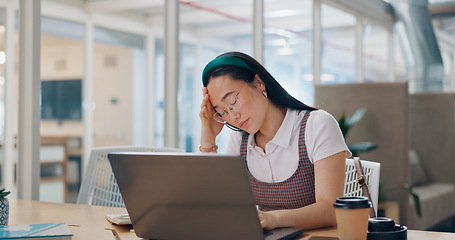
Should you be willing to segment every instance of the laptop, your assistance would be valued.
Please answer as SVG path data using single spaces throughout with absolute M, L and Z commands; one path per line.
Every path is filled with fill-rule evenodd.
M 297 228 L 281 228 L 268 231 L 266 237 L 260 224 L 245 165 L 242 157 L 233 155 L 186 153 L 138 153 L 126 152 L 124 153 L 109 153 L 108 157 L 133 226 L 138 237 L 149 239 L 192 239 L 203 240 L 224 239 L 228 240 L 241 239 L 255 240 L 292 239 L 302 234 L 305 229 Z

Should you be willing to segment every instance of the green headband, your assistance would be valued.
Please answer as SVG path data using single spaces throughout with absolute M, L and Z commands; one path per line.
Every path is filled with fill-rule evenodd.
M 242 67 L 254 72 L 252 69 L 246 62 L 239 58 L 231 56 L 222 56 L 214 59 L 207 64 L 204 69 L 203 72 L 202 76 L 202 80 L 204 80 L 207 74 L 213 70 L 215 68 L 221 66 L 237 66 Z

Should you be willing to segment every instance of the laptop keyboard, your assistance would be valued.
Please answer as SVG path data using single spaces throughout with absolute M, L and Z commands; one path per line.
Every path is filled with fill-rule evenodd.
M 270 230 L 263 229 L 263 233 L 264 237 L 268 236 L 272 234 L 272 231 Z

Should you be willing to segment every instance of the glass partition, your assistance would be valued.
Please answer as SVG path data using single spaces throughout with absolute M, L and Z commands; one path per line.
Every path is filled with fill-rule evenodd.
M 179 129 L 180 133 L 179 146 L 183 147 L 189 151 L 198 151 L 200 139 L 200 122 L 199 118 L 200 104 L 202 100 L 202 82 L 201 77 L 204 66 L 211 60 L 223 52 L 232 51 L 240 51 L 252 55 L 252 36 L 253 0 L 235 0 L 233 1 L 201 1 L 189 3 L 181 2 L 180 9 L 180 24 L 181 58 L 180 62 L 181 66 L 179 89 L 179 122 L 186 122 Z M 216 140 L 219 147 L 219 152 L 225 152 L 231 130 L 225 127 Z M 188 125 L 189 121 L 193 125 Z M 184 95 L 183 91 L 187 91 Z M 195 59 L 200 60 L 195 62 Z
M 407 67 L 404 56 L 404 52 L 405 50 L 400 47 L 401 45 L 398 38 L 397 34 L 395 34 L 394 37 L 394 58 L 394 69 L 395 81 L 402 82 L 407 82 L 408 80 L 408 74 Z
M 193 151 L 193 149 L 198 149 L 199 143 L 199 139 L 193 139 L 194 136 L 193 127 L 200 124 L 199 116 L 200 104 L 196 100 L 196 95 L 201 95 L 201 93 L 198 82 L 200 82 L 199 78 L 195 78 L 197 69 L 195 60 L 196 58 L 196 46 L 182 43 L 180 47 L 179 82 L 178 81 L 179 88 L 178 99 L 179 125 L 179 146 L 189 152 Z
M 5 113 L 5 100 L 4 102 L 5 94 L 5 64 L 6 60 L 5 49 L 5 42 L 6 18 L 5 20 L 6 13 L 5 9 L 1 8 L 0 9 L 0 142 L 4 141 L 4 135 Z
M 393 80 L 388 78 L 387 64 L 388 62 L 388 31 L 382 27 L 376 24 L 367 22 L 363 24 L 364 30 L 363 43 L 363 64 L 364 68 L 363 73 L 364 73 L 363 80 L 365 82 L 387 82 Z
M 313 1 L 309 0 L 301 1 L 286 0 L 282 1 L 276 1 L 270 0 L 264 2 L 264 65 L 275 78 L 292 96 L 309 105 L 313 105 L 313 94 L 314 90 L 313 86 L 312 69 L 312 5 Z
M 322 36 L 321 51 L 321 77 L 320 75 L 321 84 L 354 83 L 356 79 L 355 72 L 355 27 L 356 21 L 355 17 L 351 14 L 326 4 L 321 4 L 321 32 Z
M 96 107 L 93 114 L 94 146 L 143 145 L 146 143 L 146 114 L 147 109 L 146 100 L 147 90 L 146 67 L 146 57 L 144 48 L 145 40 L 145 36 L 98 27 L 94 27 L 94 40 L 95 40 L 93 60 L 93 99 Z
M 154 117 L 153 121 L 154 135 L 153 142 L 156 147 L 164 147 L 164 58 L 163 39 L 159 38 L 155 40 L 155 54 L 154 63 L 155 72 L 153 75 L 155 79 L 154 80 L 153 92 L 154 96 Z
M 84 75 L 84 34 L 85 28 L 83 24 L 46 17 L 42 17 L 41 22 L 41 113 L 40 133 L 41 137 L 40 157 L 41 167 L 40 200 L 54 202 L 75 202 L 80 184 L 81 176 L 81 153 L 83 132 L 82 113 L 82 82 Z
M 83 134 L 82 115 L 82 80 L 84 76 L 84 43 L 83 41 L 85 28 L 83 24 L 45 17 L 42 17 L 41 28 L 42 28 L 41 43 L 41 119 L 42 119 L 40 128 L 42 137 L 64 137 L 69 136 L 81 138 Z
M 441 47 L 441 56 L 443 61 L 444 71 L 444 91 L 447 92 L 455 92 L 455 68 L 454 70 L 455 64 L 455 54 L 451 51 L 449 49 L 445 49 Z

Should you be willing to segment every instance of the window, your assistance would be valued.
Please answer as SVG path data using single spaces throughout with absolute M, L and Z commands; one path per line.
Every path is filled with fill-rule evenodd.
M 321 54 L 321 74 L 320 79 L 322 84 L 350 83 L 354 83 L 356 79 L 355 72 L 355 25 L 356 21 L 354 16 L 341 10 L 326 4 L 321 4 L 321 31 L 322 35 Z
M 181 132 L 179 137 L 180 147 L 184 142 L 186 150 L 199 151 L 198 148 L 200 141 L 200 122 L 199 118 L 200 104 L 202 100 L 202 82 L 201 78 L 202 70 L 208 62 L 220 54 L 229 51 L 240 51 L 252 55 L 252 34 L 253 28 L 252 24 L 253 0 L 243 0 L 241 1 L 200 1 L 189 4 L 181 2 L 180 9 L 180 35 L 185 37 L 180 38 L 181 43 L 180 50 L 181 66 L 179 88 L 179 109 L 183 109 L 179 113 L 180 122 L 185 122 L 179 130 Z M 219 152 L 225 152 L 231 130 L 224 126 L 222 131 L 218 136 L 216 140 L 219 147 Z M 193 139 L 188 139 L 191 132 Z M 192 126 L 188 125 L 188 121 L 191 121 Z M 199 59 L 199 62 L 194 62 L 194 59 Z M 180 106 L 189 106 L 193 106 L 183 108 Z M 200 45 L 200 50 L 196 47 Z M 185 95 L 182 91 L 186 91 Z M 189 103 L 184 101 L 192 101 Z
M 363 57 L 364 69 L 364 73 L 363 82 L 380 82 L 389 81 L 393 79 L 388 79 L 388 72 L 387 68 L 388 56 L 388 34 L 387 30 L 380 26 L 372 23 L 367 23 L 363 25 L 364 29 L 364 34 L 363 38 L 364 44 Z
M 292 96 L 309 105 L 313 105 L 313 98 L 312 57 L 312 1 L 307 0 L 305 1 L 264 1 L 264 8 L 265 26 L 264 33 L 264 64 L 267 69 L 274 77 Z

